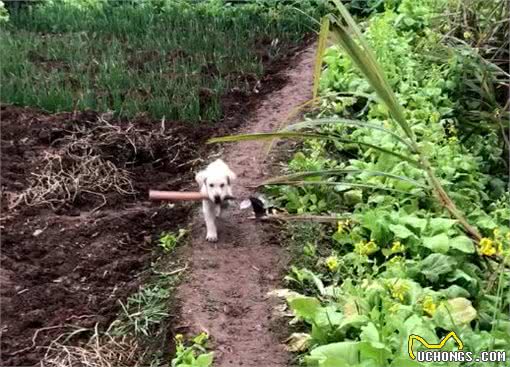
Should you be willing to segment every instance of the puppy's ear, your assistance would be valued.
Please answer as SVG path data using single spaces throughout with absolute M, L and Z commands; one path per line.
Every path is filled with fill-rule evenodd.
M 206 177 L 205 171 L 200 171 L 196 174 L 195 179 L 198 184 L 200 188 L 201 187 L 204 185 L 205 185 Z
M 228 184 L 232 183 L 230 182 L 236 180 L 237 176 L 235 173 L 228 168 L 227 169 L 227 180 Z

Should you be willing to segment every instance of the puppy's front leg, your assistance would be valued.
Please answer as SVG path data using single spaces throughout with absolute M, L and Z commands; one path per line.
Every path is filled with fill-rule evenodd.
M 216 209 L 214 204 L 208 200 L 203 200 L 203 209 L 204 217 L 207 229 L 206 240 L 210 242 L 216 242 L 218 238 L 217 234 L 217 230 L 215 221 L 216 213 Z

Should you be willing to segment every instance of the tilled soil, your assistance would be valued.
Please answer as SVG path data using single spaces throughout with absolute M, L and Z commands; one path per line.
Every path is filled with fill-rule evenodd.
M 244 127 L 250 112 L 267 101 L 266 95 L 281 88 L 288 78 L 296 78 L 295 71 L 281 72 L 296 62 L 292 57 L 267 67 L 268 72 L 251 95 L 233 91 L 223 98 L 224 118 L 220 123 L 195 125 L 170 121 L 155 121 L 143 116 L 130 120 L 116 120 L 105 114 L 86 112 L 49 114 L 38 110 L 2 105 L 0 111 L 1 141 L 1 199 L 0 232 L 1 236 L 0 271 L 1 343 L 0 364 L 6 366 L 32 366 L 38 364 L 46 351 L 45 347 L 58 336 L 77 327 L 107 327 L 118 315 L 120 304 L 141 285 L 154 257 L 154 243 L 162 231 L 175 230 L 189 223 L 193 205 L 178 204 L 173 207 L 147 201 L 148 189 L 178 190 L 190 188 L 194 181 L 191 175 L 206 161 L 212 147 L 204 145 L 208 137 L 235 132 L 239 127 L 243 130 L 255 128 L 255 120 L 251 118 L 248 127 Z M 280 119 L 296 100 L 307 94 L 307 90 L 295 90 L 296 98 L 290 97 L 288 102 L 280 98 L 281 112 L 273 111 L 271 106 L 262 107 L 273 117 L 263 123 L 267 126 Z M 242 304 L 227 310 L 230 315 L 239 317 L 252 306 Z M 203 267 L 208 277 L 217 277 L 213 268 Z M 278 260 L 276 248 L 266 265 Z M 248 163 L 247 168 L 260 169 L 259 163 Z M 263 239 L 257 239 L 254 245 L 264 247 Z M 199 242 L 194 244 L 198 249 L 207 248 Z M 79 179 L 81 190 L 72 186 Z M 98 173 L 93 170 L 107 166 Z M 244 292 L 237 295 L 244 299 Z
M 154 121 L 142 116 L 129 121 L 118 121 L 105 114 L 90 112 L 48 114 L 39 110 L 2 105 L 0 110 L 1 134 L 1 204 L 0 229 L 2 250 L 0 256 L 1 366 L 30 366 L 38 364 L 45 352 L 45 347 L 56 337 L 77 327 L 107 326 L 114 320 L 120 309 L 119 300 L 124 300 L 138 289 L 154 256 L 154 243 L 162 231 L 175 230 L 188 224 L 192 206 L 180 204 L 171 208 L 165 204 L 148 202 L 147 195 L 149 189 L 178 190 L 191 187 L 193 173 L 211 147 L 204 144 L 210 136 L 232 132 L 246 121 L 246 113 L 258 105 L 262 96 L 281 87 L 285 81 L 281 71 L 288 66 L 289 60 L 268 66 L 266 75 L 260 82 L 257 92 L 250 95 L 234 91 L 223 98 L 225 117 L 220 123 L 195 125 L 187 123 Z M 85 185 L 83 190 L 73 188 L 73 177 Z M 62 176 L 66 178 L 66 186 L 55 188 L 56 182 L 62 183 Z M 98 166 L 110 167 L 91 174 Z M 86 174 L 78 175 L 85 168 Z
M 1 278 L 1 298 L 2 364 L 8 366 L 28 366 L 36 364 L 44 353 L 42 347 L 58 335 L 70 330 L 68 325 L 90 327 L 98 323 L 102 326 L 108 325 L 118 312 L 119 302 L 137 290 L 145 270 L 153 257 L 154 241 L 162 230 L 172 230 L 186 224 L 190 206 L 178 206 L 171 208 L 147 201 L 146 194 L 150 187 L 179 190 L 188 181 L 198 150 L 186 142 L 190 140 L 203 141 L 207 135 L 199 135 L 189 128 L 175 124 L 161 133 L 161 126 L 144 120 L 129 122 L 108 122 L 113 127 L 106 130 L 104 116 L 89 112 L 74 114 L 66 113 L 50 115 L 34 110 L 3 106 L 1 111 L 2 155 Z M 114 186 L 106 187 L 103 192 L 78 192 L 73 200 L 66 200 L 65 195 L 49 195 L 40 203 L 22 200 L 20 195 L 33 185 L 34 174 L 47 174 L 49 169 L 45 162 L 48 153 L 62 158 L 62 165 L 53 173 L 57 178 L 66 174 L 78 176 L 80 172 L 74 172 L 74 155 L 80 158 L 96 156 L 122 170 L 131 183 L 127 193 L 115 191 Z M 80 146 L 70 152 L 68 143 L 83 142 L 90 135 L 93 146 Z M 131 136 L 124 134 L 127 129 L 137 129 Z M 137 135 L 140 141 L 133 141 Z
M 193 239 L 187 255 L 191 260 L 191 273 L 178 289 L 181 311 L 181 328 L 192 335 L 204 330 L 209 333 L 213 341 L 213 349 L 216 353 L 215 366 L 221 367 L 232 366 L 275 367 L 287 366 L 289 357 L 278 335 L 282 334 L 276 319 L 272 317 L 272 305 L 266 293 L 278 286 L 287 261 L 286 253 L 276 236 L 276 231 L 269 224 L 255 221 L 249 218 L 252 213 L 233 208 L 220 222 L 218 243 L 213 244 L 205 241 L 205 225 L 200 214 L 196 214 L 192 234 Z M 311 98 L 314 52 L 314 47 L 310 46 L 300 53 L 286 73 L 287 83 L 283 88 L 266 96 L 256 110 L 248 116 L 248 120 L 239 133 L 271 131 L 280 127 L 296 107 Z M 266 149 L 264 143 L 244 141 L 227 146 L 221 156 L 238 176 L 235 186 L 234 195 L 243 198 L 252 193 L 246 187 L 260 182 L 268 176 L 269 163 L 264 161 Z

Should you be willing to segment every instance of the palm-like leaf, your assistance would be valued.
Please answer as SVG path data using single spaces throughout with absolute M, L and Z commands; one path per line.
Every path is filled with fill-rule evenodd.
M 384 186 L 377 185 L 356 183 L 340 181 L 306 181 L 291 180 L 287 181 L 282 181 L 271 183 L 271 185 L 277 185 L 300 186 L 318 185 L 337 186 L 341 186 L 345 188 L 337 190 L 339 192 L 349 191 L 355 188 L 361 188 L 375 190 L 381 190 L 385 191 L 398 193 L 410 196 L 422 196 L 417 194 L 402 190 L 395 189 Z M 264 185 L 267 183 L 263 183 Z
M 324 118 L 301 122 L 287 126 L 283 131 L 293 131 L 298 130 L 325 125 L 343 124 L 350 126 L 355 126 L 368 128 L 384 132 L 392 136 L 397 140 L 405 145 L 412 150 L 413 148 L 412 144 L 392 131 L 378 125 L 373 124 L 356 120 L 347 119 L 339 118 Z
M 336 176 L 342 174 L 349 174 L 362 173 L 371 176 L 377 176 L 384 177 L 389 179 L 403 181 L 414 185 L 418 187 L 427 187 L 419 182 L 406 177 L 392 174 L 380 171 L 373 171 L 357 169 L 331 169 L 329 170 L 311 171 L 295 173 L 293 174 L 279 176 L 265 181 L 261 184 L 264 185 L 277 184 L 283 182 L 288 182 L 300 180 L 306 178 L 315 177 L 319 177 Z
M 481 236 L 477 229 L 468 223 L 463 214 L 458 209 L 438 180 L 426 155 L 421 152 L 413 132 L 405 117 L 404 110 L 397 99 L 373 53 L 364 38 L 360 30 L 343 4 L 338 0 L 331 0 L 338 10 L 339 16 L 329 14 L 322 24 L 318 50 L 315 67 L 315 74 L 314 95 L 318 89 L 318 72 L 322 67 L 322 60 L 323 50 L 328 34 L 326 24 L 330 26 L 329 35 L 340 44 L 371 85 L 380 101 L 388 108 L 390 114 L 404 132 L 406 139 L 394 133 L 375 125 L 346 119 L 318 120 L 293 125 L 282 131 L 271 133 L 240 135 L 212 139 L 208 142 L 221 142 L 283 138 L 299 138 L 324 139 L 344 143 L 353 143 L 388 154 L 410 163 L 424 170 L 428 181 L 435 193 L 438 200 L 475 240 L 479 241 Z M 411 154 L 418 155 L 419 159 L 417 160 L 391 150 L 363 142 L 358 142 L 342 138 L 332 133 L 300 132 L 294 131 L 316 126 L 325 125 L 332 123 L 342 123 L 354 126 L 366 127 L 387 132 L 409 148 Z M 341 184 L 328 181 L 300 181 L 288 180 L 286 184 Z M 352 186 L 363 187 L 363 184 L 348 184 Z M 385 189 L 380 187 L 376 189 Z
M 366 142 L 354 141 L 349 139 L 341 138 L 331 134 L 313 133 L 285 131 L 279 131 L 281 132 L 267 133 L 243 134 L 239 135 L 227 136 L 209 139 L 208 143 L 229 142 L 256 140 L 267 140 L 277 138 L 294 138 L 298 139 L 311 138 L 334 141 L 347 144 L 355 144 L 367 147 L 398 158 L 401 160 L 406 161 L 418 167 L 421 165 L 417 160 L 393 151 Z
M 404 131 L 407 137 L 411 139 L 416 149 L 414 134 L 407 122 L 402 107 L 397 101 L 396 97 L 388 83 L 384 74 L 373 53 L 364 38 L 359 28 L 356 24 L 343 4 L 338 0 L 332 0 L 336 6 L 340 14 L 340 18 L 329 14 L 333 37 L 338 41 L 364 75 L 372 87 L 376 92 L 379 98 L 387 107 L 393 117 Z
M 330 27 L 329 20 L 326 16 L 322 20 L 321 24 L 315 62 L 314 67 L 314 78 L 313 95 L 313 99 L 316 99 L 318 95 L 320 80 L 322 65 L 323 57 L 327 42 L 327 37 Z
M 391 115 L 403 130 L 413 147 L 413 152 L 420 156 L 420 165 L 426 173 L 429 183 L 433 187 L 439 201 L 473 238 L 479 241 L 481 236 L 477 229 L 468 223 L 464 216 L 456 206 L 442 186 L 434 173 L 434 171 L 426 156 L 420 152 L 413 132 L 406 120 L 403 108 L 398 102 L 384 74 L 373 53 L 361 33 L 358 27 L 343 4 L 338 0 L 332 0 L 340 13 L 340 17 L 329 15 L 333 37 L 343 48 L 368 81 L 380 99 L 387 107 Z

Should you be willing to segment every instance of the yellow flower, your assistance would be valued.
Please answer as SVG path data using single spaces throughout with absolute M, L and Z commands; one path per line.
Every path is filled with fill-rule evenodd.
M 430 119 L 432 123 L 435 123 L 439 122 L 441 115 L 436 111 L 434 111 L 431 115 Z
M 329 270 L 333 272 L 337 270 L 339 265 L 338 258 L 335 256 L 329 256 L 326 260 L 326 265 L 329 269 Z
M 401 256 L 395 256 L 393 257 L 387 261 L 388 264 L 392 264 L 403 263 L 403 257 Z
M 379 248 L 374 241 L 370 240 L 366 245 L 366 249 L 367 255 L 369 255 L 376 252 Z
M 404 252 L 405 250 L 405 246 L 404 246 L 399 242 L 401 241 L 397 241 L 393 242 L 391 250 L 393 253 Z
M 366 243 L 362 241 L 355 244 L 355 252 L 356 252 L 361 255 L 369 255 L 375 253 L 379 248 L 376 243 L 372 240 L 370 240 L 370 241 Z
M 393 305 L 389 307 L 389 311 L 392 313 L 396 313 L 399 310 L 400 306 L 398 303 L 394 303 Z
M 501 233 L 499 228 L 495 228 L 493 231 L 493 234 L 495 238 L 499 237 Z
M 497 250 L 495 246 L 494 245 L 494 241 L 488 238 L 485 237 L 480 240 L 479 247 L 481 254 L 488 256 L 492 256 L 496 254 Z
M 448 138 L 448 142 L 452 144 L 456 143 L 458 142 L 458 138 L 455 136 L 451 136 L 453 137 Z
M 408 284 L 404 281 L 398 281 L 391 285 L 391 294 L 394 298 L 403 302 L 407 293 L 410 288 Z
M 466 31 L 463 33 L 464 39 L 468 40 L 472 38 L 473 34 L 471 32 L 467 31 Z
M 430 296 L 428 296 L 424 299 L 422 307 L 424 312 L 425 312 L 429 315 L 432 316 L 435 314 L 437 307 L 437 306 L 434 302 L 433 298 Z
M 345 220 L 337 222 L 337 232 L 340 234 L 344 232 L 345 231 L 349 231 L 349 228 L 352 222 L 348 219 Z
M 184 338 L 185 337 L 181 334 L 176 334 L 175 337 L 176 342 L 182 342 Z

